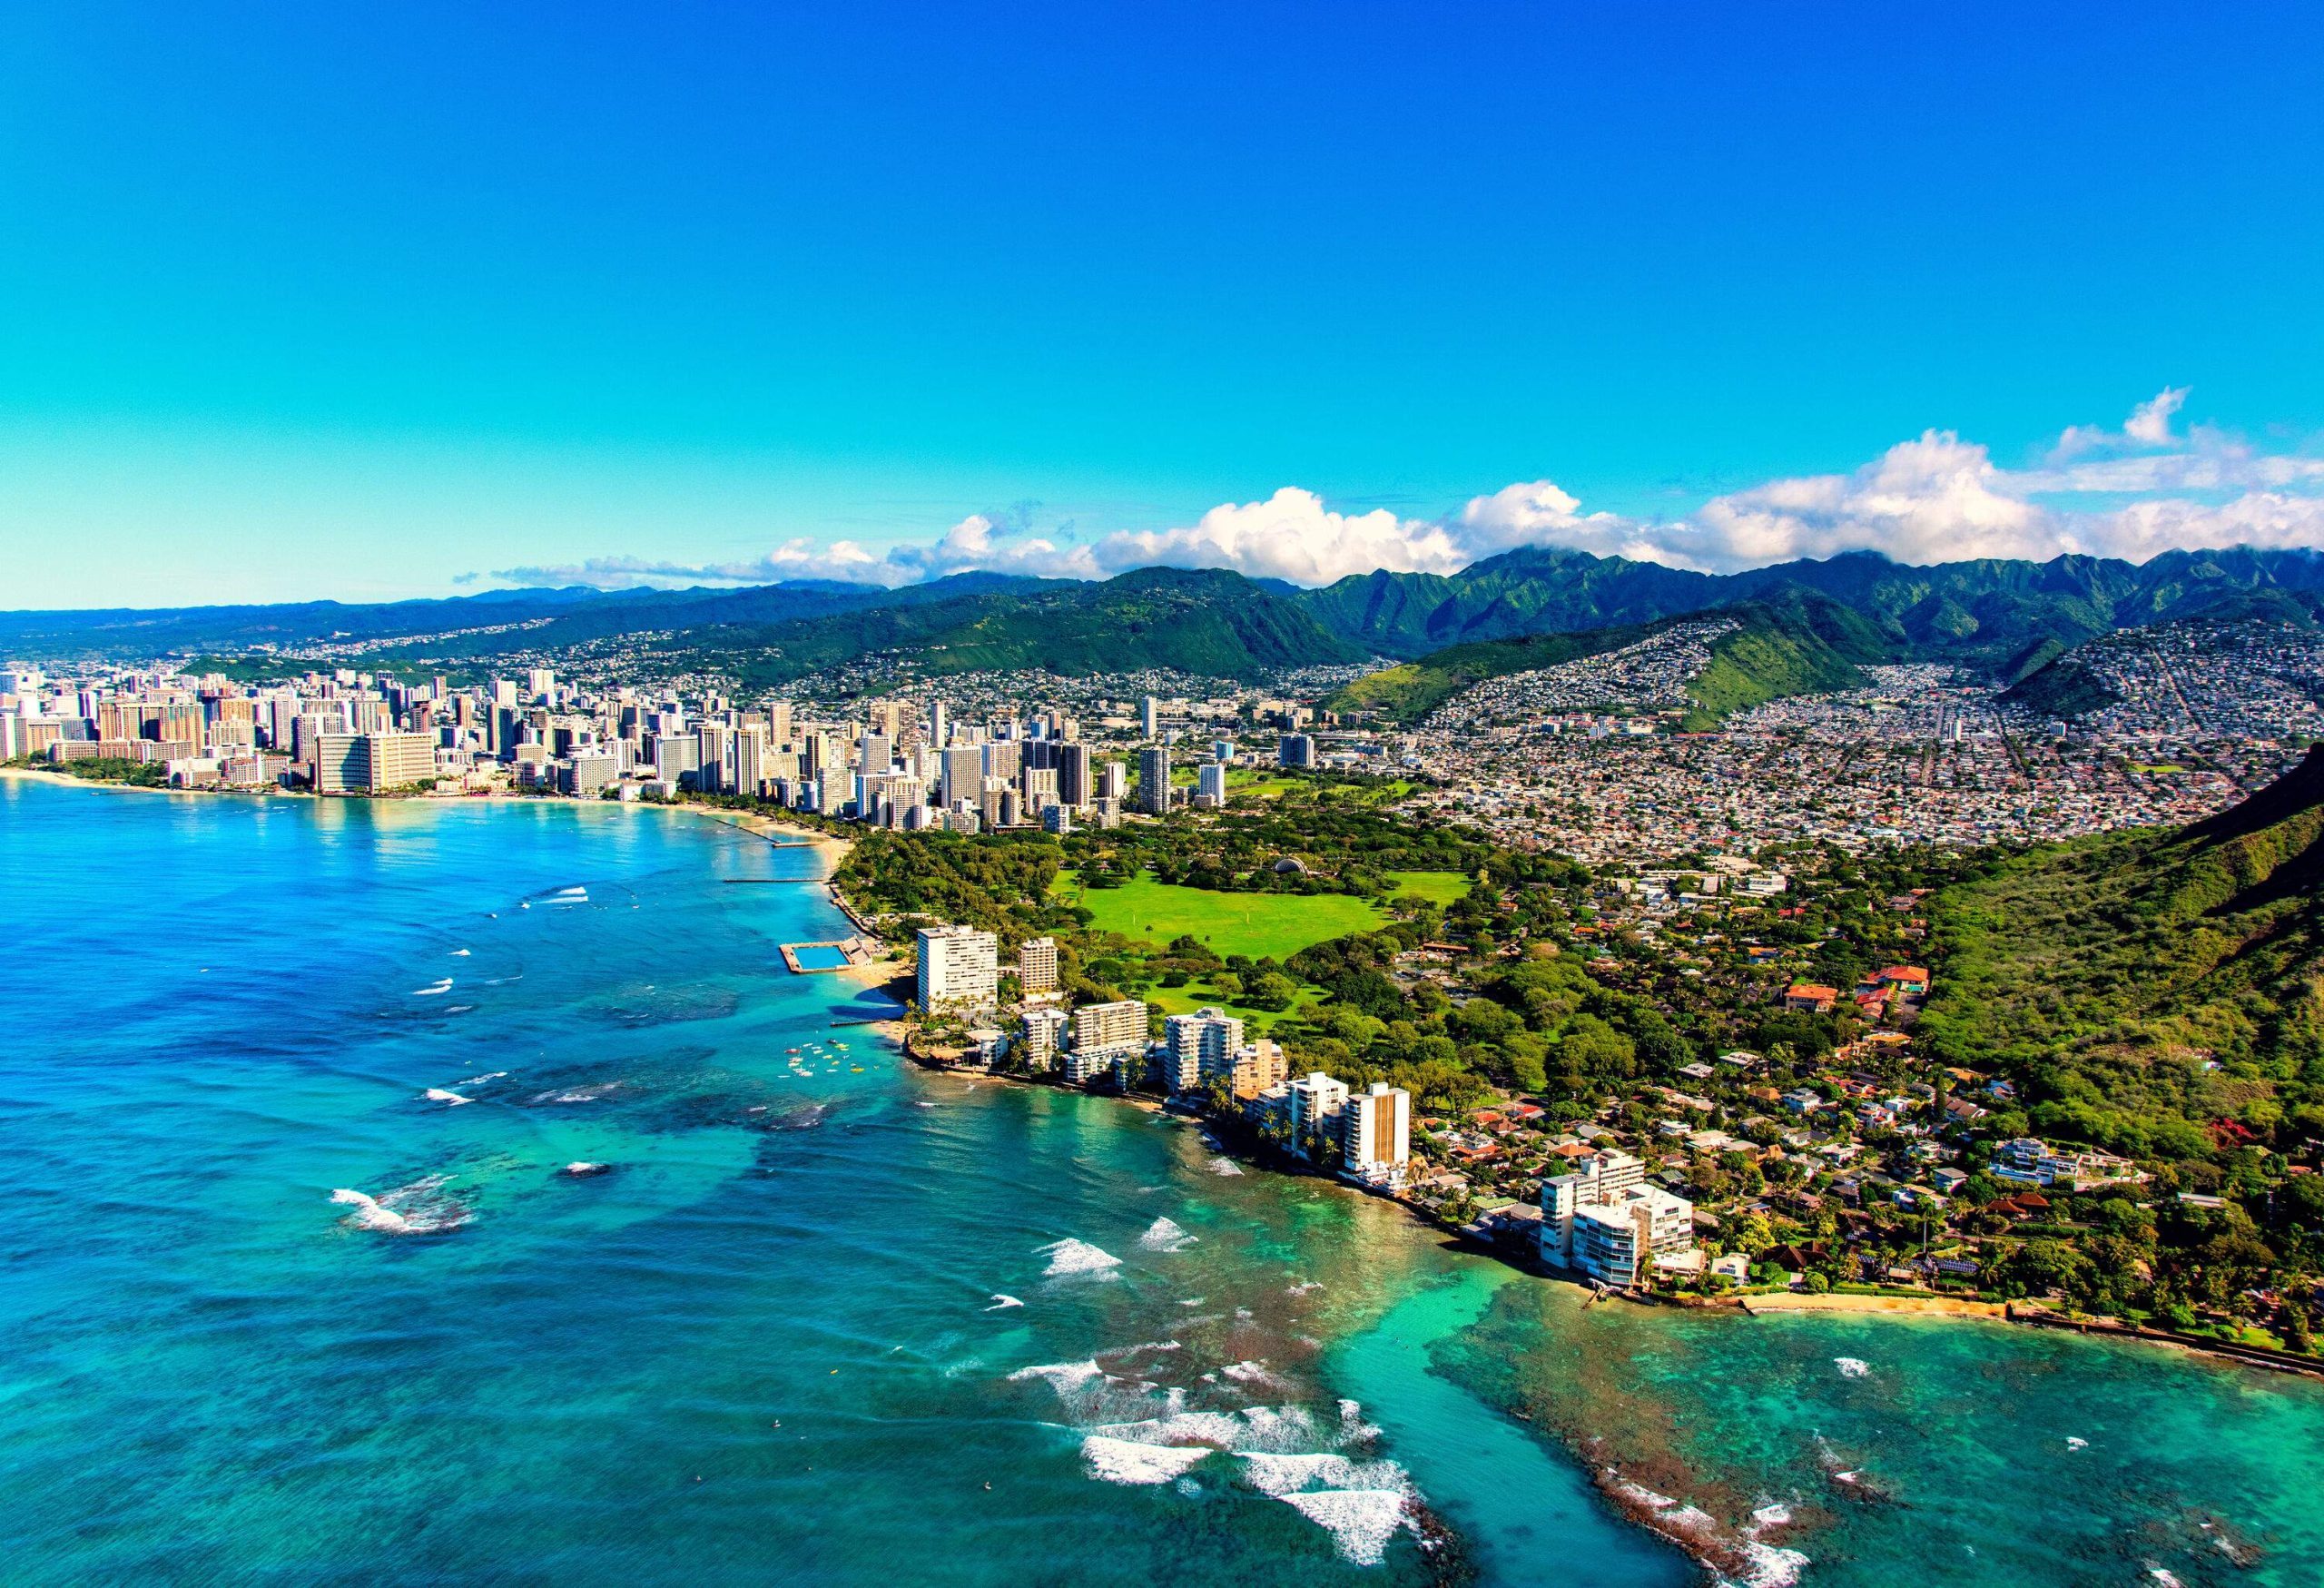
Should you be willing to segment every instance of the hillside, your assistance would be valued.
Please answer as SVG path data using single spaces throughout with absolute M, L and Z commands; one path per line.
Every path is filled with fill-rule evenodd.
M 1452 695 L 1485 679 L 1541 669 L 1631 646 L 1680 622 L 1713 616 L 1731 617 L 1737 626 L 1712 644 L 1710 663 L 1688 686 L 1699 709 L 1689 725 L 1708 729 L 1730 713 L 1785 696 L 1855 687 L 1864 681 L 1855 664 L 1880 660 L 1886 652 L 1879 636 L 1847 609 L 1824 597 L 1794 590 L 1768 602 L 1746 603 L 1714 613 L 1690 613 L 1656 623 L 1478 642 L 1451 647 L 1350 683 L 1325 702 L 1334 710 L 1372 712 L 1392 722 L 1416 722 Z
M 2324 747 L 2278 781 L 2218 817 L 2181 830 L 2126 832 L 2041 848 L 1993 863 L 1980 874 L 1941 891 L 1931 903 L 1938 989 L 1919 1028 L 1925 1043 L 1940 1060 L 2003 1073 L 2018 1082 L 2034 1129 L 2136 1155 L 2203 1157 L 2237 1139 L 2324 1134 L 2324 1025 L 2319 1001 L 2324 948 Z
M 2018 676 L 2025 659 L 2048 642 L 2059 652 L 2111 629 L 2181 619 L 2220 608 L 2229 599 L 2256 594 L 2310 605 L 2307 594 L 2324 589 L 2324 557 L 2311 550 L 2169 552 L 2145 564 L 2066 556 L 2043 563 L 1988 559 L 1915 568 L 1862 552 L 1717 577 L 1555 548 L 1521 548 L 1478 563 L 1452 577 L 1381 572 L 1348 577 L 1300 597 L 1328 626 L 1384 655 L 1413 657 L 1452 646 L 1540 632 L 1579 632 L 1638 624 L 1802 591 L 1827 597 L 1856 614 L 1896 657 L 1956 660 Z
M 1255 680 L 1283 668 L 1360 660 L 1363 653 L 1326 630 L 1301 607 L 1231 571 L 1155 568 L 1132 572 L 1101 583 L 1014 581 L 936 599 L 909 599 L 776 625 L 718 625 L 686 629 L 667 644 L 696 665 L 728 671 L 751 686 L 776 684 L 828 667 L 889 655 L 922 675 L 1011 668 L 1075 676 L 1164 667 L 1210 677 Z

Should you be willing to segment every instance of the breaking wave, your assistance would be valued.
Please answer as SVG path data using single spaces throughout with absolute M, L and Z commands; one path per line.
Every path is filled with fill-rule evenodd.
M 1036 1249 L 1038 1255 L 1047 1255 L 1049 1258 L 1044 1277 L 1056 1277 L 1105 1273 L 1119 1266 L 1119 1258 L 1089 1243 L 1069 1238 Z
M 1189 1234 L 1172 1219 L 1165 1217 L 1156 1218 L 1141 1237 L 1139 1244 L 1143 1249 L 1164 1252 L 1177 1252 L 1194 1244 L 1199 1238 Z
M 340 1188 L 330 1192 L 330 1202 L 355 1209 L 341 1221 L 351 1227 L 390 1235 L 424 1235 L 447 1233 L 463 1227 L 472 1216 L 469 1208 L 442 1192 L 451 1177 L 441 1175 L 424 1178 L 375 1197 L 359 1190 Z
M 1080 1450 L 1091 1475 L 1103 1481 L 1126 1484 L 1158 1484 L 1174 1480 L 1214 1453 L 1206 1445 L 1155 1445 L 1093 1433 L 1084 1438 Z

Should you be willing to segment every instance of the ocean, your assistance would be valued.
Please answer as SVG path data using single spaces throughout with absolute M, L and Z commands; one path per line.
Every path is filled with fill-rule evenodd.
M 849 935 L 817 885 L 819 857 L 693 814 L 550 803 L 337 803 L 143 794 L 0 780 L 0 893 L 17 996 L 0 1060 L 0 1577 L 11 1583 L 1073 1584 L 1466 1583 L 1653 1588 L 1700 1580 L 1690 1556 L 1631 1520 L 1649 1514 L 1737 1576 L 1819 1583 L 2312 1583 L 2323 1578 L 2324 1392 L 2178 1356 L 1994 1326 L 1582 1308 L 1578 1293 L 1455 1251 L 1388 1204 L 1232 1161 L 1189 1125 L 1118 1101 L 918 1072 L 860 1025 L 888 1006 L 843 976 L 788 974 L 777 946 Z

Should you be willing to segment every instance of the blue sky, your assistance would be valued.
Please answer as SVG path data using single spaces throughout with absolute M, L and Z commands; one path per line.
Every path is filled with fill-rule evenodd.
M 2299 6 L 1463 5 L 920 8 L 560 5 L 45 6 L 14 22 L 0 70 L 0 606 L 438 595 L 518 578 L 905 577 L 974 563 L 1101 573 L 1142 555 L 1325 577 L 1365 556 L 1424 567 L 1532 539 L 1718 566 L 1861 542 L 1918 558 L 1949 545 L 2143 550 L 2180 538 L 2313 543 L 2324 389 L 2324 12 Z M 2126 416 L 2181 388 L 2142 434 Z

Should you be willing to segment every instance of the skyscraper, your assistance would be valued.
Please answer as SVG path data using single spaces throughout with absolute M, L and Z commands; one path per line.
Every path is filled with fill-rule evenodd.
M 1085 808 L 1096 795 L 1090 746 L 1078 742 L 1068 742 L 1057 746 L 1056 774 L 1056 792 L 1059 802 L 1076 809 Z
M 1159 816 L 1167 814 L 1170 804 L 1170 757 L 1167 748 L 1157 746 L 1140 750 L 1138 761 L 1138 808 L 1152 815 Z
M 1149 695 L 1144 697 L 1141 705 L 1141 735 L 1148 740 L 1157 736 L 1159 725 L 1159 702 L 1156 696 Z

